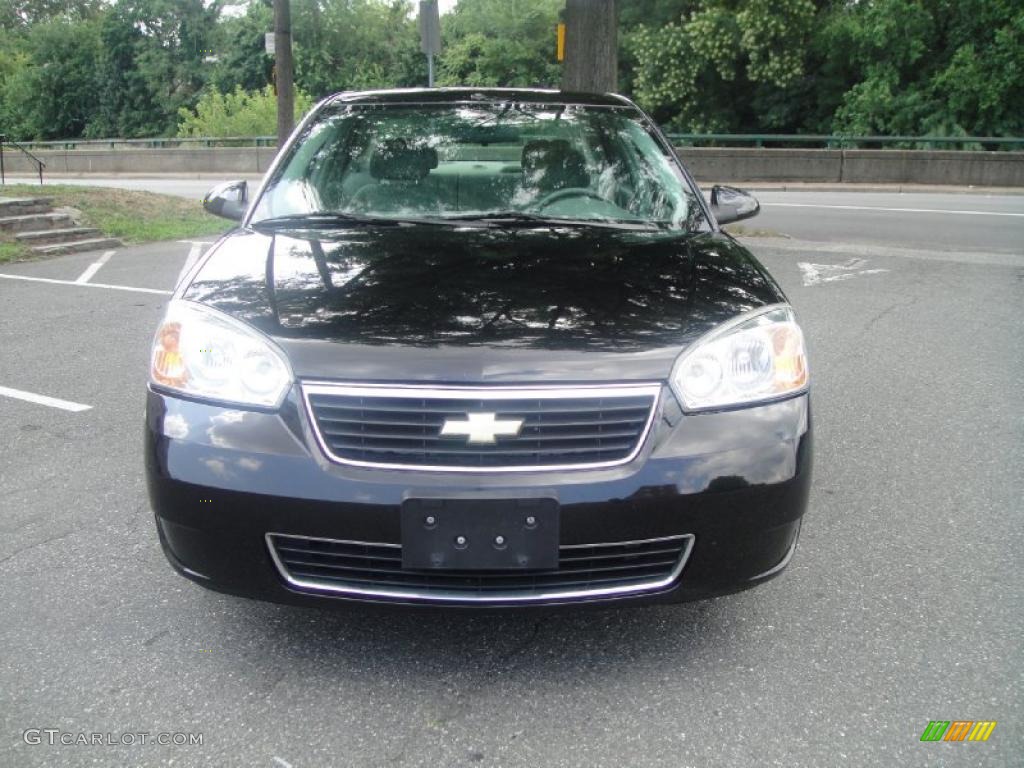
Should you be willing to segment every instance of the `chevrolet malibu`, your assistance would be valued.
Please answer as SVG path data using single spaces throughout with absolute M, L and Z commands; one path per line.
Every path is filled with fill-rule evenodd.
M 742 590 L 779 575 L 794 554 L 812 473 L 808 369 L 802 332 L 778 283 L 720 225 L 756 214 L 758 202 L 741 190 L 715 186 L 707 201 L 653 122 L 625 97 L 522 89 L 444 89 L 341 93 L 322 102 L 303 120 L 253 195 L 242 181 L 211 190 L 204 205 L 238 224 L 183 274 L 154 336 L 144 431 L 148 486 L 162 549 L 178 573 L 210 589 L 254 598 L 307 605 L 361 601 L 407 605 L 508 606 L 691 600 Z

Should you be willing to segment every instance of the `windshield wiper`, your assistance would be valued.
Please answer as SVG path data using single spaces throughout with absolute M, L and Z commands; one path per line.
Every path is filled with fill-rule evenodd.
M 352 214 L 336 212 L 311 212 L 300 214 L 292 214 L 273 217 L 250 223 L 252 228 L 273 230 L 282 229 L 334 229 L 357 226 L 435 225 L 448 223 L 442 218 L 400 218 Z
M 501 212 L 499 213 L 483 213 L 446 216 L 442 219 L 454 222 L 478 222 L 497 226 L 510 227 L 520 226 L 525 227 L 549 226 L 553 227 L 596 228 L 604 228 L 648 231 L 654 229 L 663 229 L 666 225 L 657 222 L 610 219 L 574 219 L 548 216 L 525 212 Z
M 463 214 L 451 216 L 413 217 L 400 218 L 324 211 L 277 216 L 250 223 L 251 227 L 258 230 L 303 229 L 339 229 L 356 226 L 470 226 L 503 228 L 530 227 L 604 228 L 609 229 L 646 231 L 667 229 L 668 225 L 661 222 L 602 219 L 576 219 L 552 217 L 526 212 L 504 212 Z

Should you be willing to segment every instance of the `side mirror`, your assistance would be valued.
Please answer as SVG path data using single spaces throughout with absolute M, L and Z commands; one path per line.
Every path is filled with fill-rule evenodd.
M 240 221 L 248 207 L 248 189 L 246 180 L 239 180 L 222 183 L 209 191 L 203 201 L 203 206 L 206 211 L 217 216 L 235 221 Z
M 733 222 L 750 218 L 758 214 L 760 209 L 759 203 L 753 195 L 745 191 L 732 187 L 715 185 L 711 191 L 710 208 L 720 226 Z

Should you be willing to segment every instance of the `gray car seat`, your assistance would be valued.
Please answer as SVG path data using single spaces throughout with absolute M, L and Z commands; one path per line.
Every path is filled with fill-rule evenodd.
M 370 160 L 370 174 L 376 183 L 362 187 L 351 198 L 349 209 L 374 213 L 381 212 L 395 213 L 407 210 L 418 212 L 433 212 L 439 209 L 437 190 L 425 182 L 431 170 L 439 165 L 436 149 L 424 146 L 409 146 L 407 140 L 399 138 L 382 142 L 376 149 Z
M 522 153 L 522 184 L 524 189 L 530 191 L 535 195 L 544 196 L 559 190 L 569 188 L 589 188 L 591 182 L 583 154 L 572 147 L 566 139 L 555 140 L 534 140 L 525 144 Z

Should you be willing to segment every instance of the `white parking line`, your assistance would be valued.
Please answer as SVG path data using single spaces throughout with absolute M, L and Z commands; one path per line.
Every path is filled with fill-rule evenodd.
M 22 275 L 0 274 L 0 278 L 29 281 L 89 288 L 97 288 L 165 295 L 171 295 L 173 291 L 146 288 L 104 284 L 88 283 L 73 281 L 26 276 Z
M 192 243 L 183 268 L 183 272 L 191 268 L 192 266 L 201 254 L 206 244 L 198 242 L 194 242 Z
M 79 412 L 91 409 L 91 406 L 61 399 L 15 389 L 0 386 L 0 396 L 5 396 L 16 399 L 73 412 Z
M 114 255 L 115 251 L 111 250 L 103 253 L 99 259 L 88 267 L 76 280 L 75 282 L 80 284 L 87 283 L 110 258 Z
M 962 215 L 1024 217 L 1024 213 L 1008 212 L 998 212 L 963 210 L 935 209 L 896 207 L 884 207 L 849 205 L 806 204 L 801 203 L 764 202 L 761 207 L 785 207 L 871 211 L 924 213 Z

